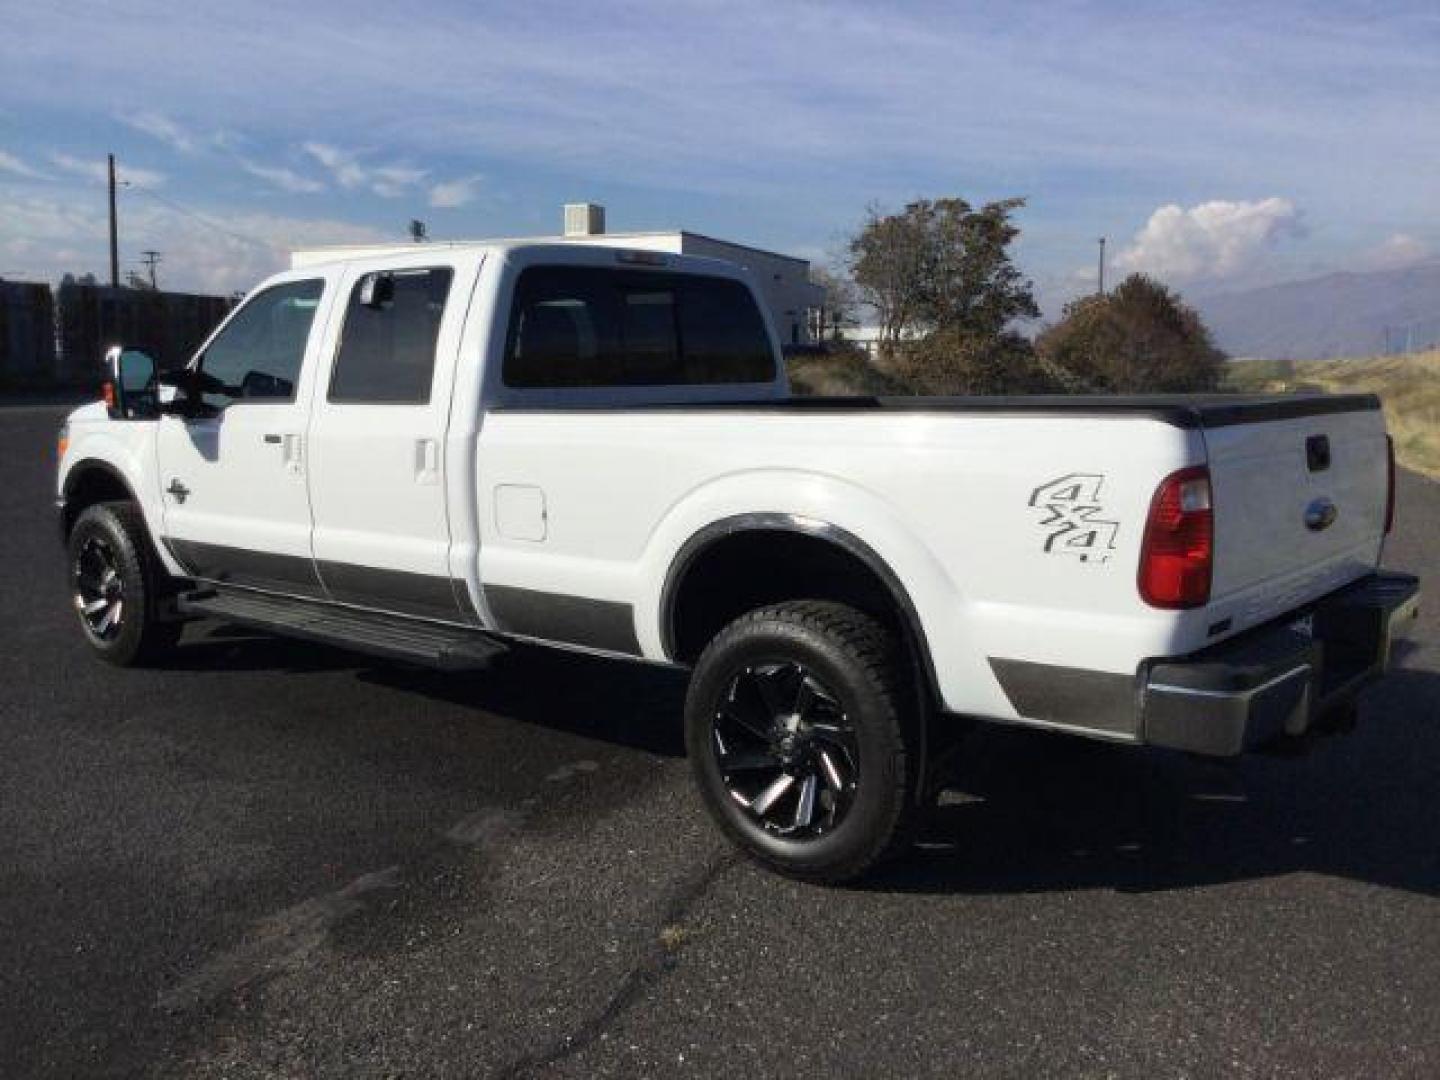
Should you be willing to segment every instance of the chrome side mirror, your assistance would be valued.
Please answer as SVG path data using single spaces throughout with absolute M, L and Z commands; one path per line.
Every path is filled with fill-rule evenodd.
M 114 419 L 152 419 L 158 414 L 157 367 L 155 360 L 143 350 L 116 344 L 105 352 L 106 381 L 103 393 L 110 416 Z
M 358 298 L 359 303 L 365 307 L 378 309 L 394 301 L 394 278 L 390 273 L 378 272 L 366 275 L 361 281 Z

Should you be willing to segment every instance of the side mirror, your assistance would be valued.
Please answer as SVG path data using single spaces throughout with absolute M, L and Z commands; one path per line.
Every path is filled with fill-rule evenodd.
M 155 360 L 143 350 L 116 344 L 106 351 L 105 364 L 108 378 L 103 391 L 111 418 L 129 420 L 154 418 L 158 414 L 157 367 Z
M 381 308 L 394 301 L 394 277 L 388 273 L 372 273 L 365 276 L 361 282 L 358 299 L 360 304 L 365 307 L 375 309 Z

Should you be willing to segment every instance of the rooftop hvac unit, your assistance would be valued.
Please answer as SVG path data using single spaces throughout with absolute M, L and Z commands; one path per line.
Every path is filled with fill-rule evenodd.
M 600 235 L 605 233 L 605 209 L 600 204 L 588 203 L 566 204 L 564 208 L 564 235 L 569 236 L 583 236 Z

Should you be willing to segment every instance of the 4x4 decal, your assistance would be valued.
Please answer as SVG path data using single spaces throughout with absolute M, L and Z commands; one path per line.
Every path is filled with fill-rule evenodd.
M 1105 477 L 1100 474 L 1073 473 L 1048 482 L 1034 489 L 1028 504 L 1045 515 L 1038 524 L 1047 531 L 1043 549 L 1046 553 L 1071 555 L 1086 563 L 1107 563 L 1115 546 L 1119 523 L 1104 518 L 1101 491 Z

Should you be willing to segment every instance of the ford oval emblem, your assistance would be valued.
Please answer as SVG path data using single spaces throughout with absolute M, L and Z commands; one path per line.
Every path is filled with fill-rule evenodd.
M 1336 506 L 1330 499 L 1321 497 L 1314 500 L 1306 507 L 1304 518 L 1306 527 L 1312 531 L 1321 531 L 1329 527 L 1337 519 L 1339 511 Z

